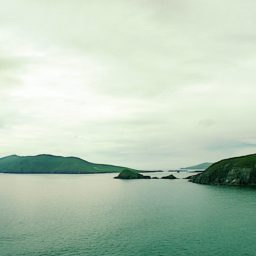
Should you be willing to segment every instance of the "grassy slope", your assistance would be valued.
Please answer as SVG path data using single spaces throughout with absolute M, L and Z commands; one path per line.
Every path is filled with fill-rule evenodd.
M 255 182 L 253 181 L 256 180 L 256 154 L 253 154 L 249 155 L 237 157 L 222 160 L 213 164 L 202 173 L 197 175 L 194 177 L 192 177 L 192 181 L 205 184 L 216 183 L 216 181 L 221 184 L 221 183 L 225 183 L 225 181 L 227 177 L 232 170 L 236 170 L 238 169 L 242 170 L 239 172 L 246 172 L 246 169 L 251 169 L 251 182 Z
M 91 163 L 79 158 L 75 157 L 67 157 L 48 155 L 26 156 L 19 156 L 13 155 L 6 157 L 0 158 L 0 172 L 5 173 L 71 173 L 69 174 L 76 173 L 103 173 L 118 172 L 122 171 L 125 167 L 116 166 L 101 164 L 97 164 Z

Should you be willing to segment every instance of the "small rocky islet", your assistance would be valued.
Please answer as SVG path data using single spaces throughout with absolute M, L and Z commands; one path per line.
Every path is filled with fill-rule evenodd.
M 128 169 L 125 169 L 119 173 L 118 176 L 114 177 L 116 179 L 159 179 L 158 177 L 154 177 L 143 175 L 136 171 Z M 178 179 L 173 175 L 172 174 L 167 176 L 161 177 L 161 179 Z
M 113 178 L 118 179 L 151 179 L 151 177 L 149 176 L 143 175 L 139 173 L 136 171 L 134 171 L 129 169 L 125 169 L 123 170 L 118 174 L 119 175 Z
M 162 177 L 161 179 L 176 179 L 178 178 L 173 175 L 171 173 L 170 175 Z

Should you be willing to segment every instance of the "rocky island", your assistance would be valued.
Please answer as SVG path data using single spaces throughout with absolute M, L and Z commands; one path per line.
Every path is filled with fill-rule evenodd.
M 159 177 L 152 177 L 152 178 L 149 176 L 145 176 L 136 171 L 128 169 L 125 169 L 121 172 L 120 172 L 118 176 L 114 177 L 114 178 L 119 179 L 159 179 Z M 174 175 L 170 174 L 170 175 L 162 177 L 160 178 L 163 179 L 177 179 Z
M 253 155 L 249 155 L 222 160 L 213 164 L 203 172 L 193 176 L 189 177 L 191 182 L 202 184 L 221 185 L 227 185 L 256 186 L 256 154 L 251 154 Z
M 118 176 L 117 176 L 113 178 L 120 179 L 151 179 L 151 177 L 149 176 L 145 176 L 141 174 L 136 171 L 128 169 L 124 169 L 124 170 L 120 172 Z
M 170 175 L 162 177 L 161 179 L 177 179 L 174 175 L 170 174 Z

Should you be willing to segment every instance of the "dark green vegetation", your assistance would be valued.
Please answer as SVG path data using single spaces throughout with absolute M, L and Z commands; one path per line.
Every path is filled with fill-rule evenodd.
M 119 179 L 151 179 L 151 177 L 149 176 L 145 176 L 141 174 L 134 170 L 128 169 L 123 169 L 125 170 L 121 171 L 117 177 L 114 178 Z
M 256 185 L 256 153 L 251 155 L 238 157 L 222 160 L 212 165 L 207 169 L 203 172 L 189 178 L 191 182 L 202 184 L 228 185 Z
M 206 169 L 212 165 L 212 163 L 206 162 L 204 163 L 203 163 L 196 165 L 188 167 L 182 168 L 180 169 L 195 169 L 193 170 L 200 169 L 205 170 Z
M 161 179 L 177 179 L 174 175 L 170 174 L 170 175 L 162 177 Z
M 75 157 L 66 157 L 49 155 L 43 154 L 44 155 L 30 156 L 20 156 L 14 155 L 0 158 L 0 173 L 32 173 L 39 174 L 49 173 L 56 174 L 75 174 L 98 173 L 110 173 L 123 171 L 122 170 L 127 167 L 112 166 L 114 165 L 99 164 L 91 163 L 79 158 Z M 127 168 L 129 170 L 133 170 L 128 168 Z

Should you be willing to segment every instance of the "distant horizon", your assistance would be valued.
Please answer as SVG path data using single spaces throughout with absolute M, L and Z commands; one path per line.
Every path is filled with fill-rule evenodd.
M 185 162 L 183 166 L 172 167 L 166 168 L 156 168 L 146 169 L 138 168 L 135 166 L 120 164 L 107 162 L 97 161 L 92 161 L 89 159 L 84 158 L 76 155 L 65 155 L 46 153 L 40 153 L 38 154 L 30 154 L 26 155 L 18 154 L 12 154 L 1 156 L 0 154 L 0 158 L 8 157 L 12 156 L 25 157 L 32 157 L 44 155 L 48 156 L 61 157 L 67 158 L 70 157 L 79 158 L 88 162 L 96 164 L 103 164 L 110 165 L 127 167 L 136 169 L 147 170 L 160 170 L 160 169 L 165 171 L 185 168 L 194 166 L 206 163 L 210 163 L 212 164 L 221 160 L 231 158 L 235 158 L 240 157 L 245 155 L 234 156 L 230 156 L 225 158 L 219 159 L 215 161 L 203 161 L 195 163 L 187 164 Z M 256 154 L 256 153 L 251 153 L 249 154 L 246 155 L 252 155 Z

